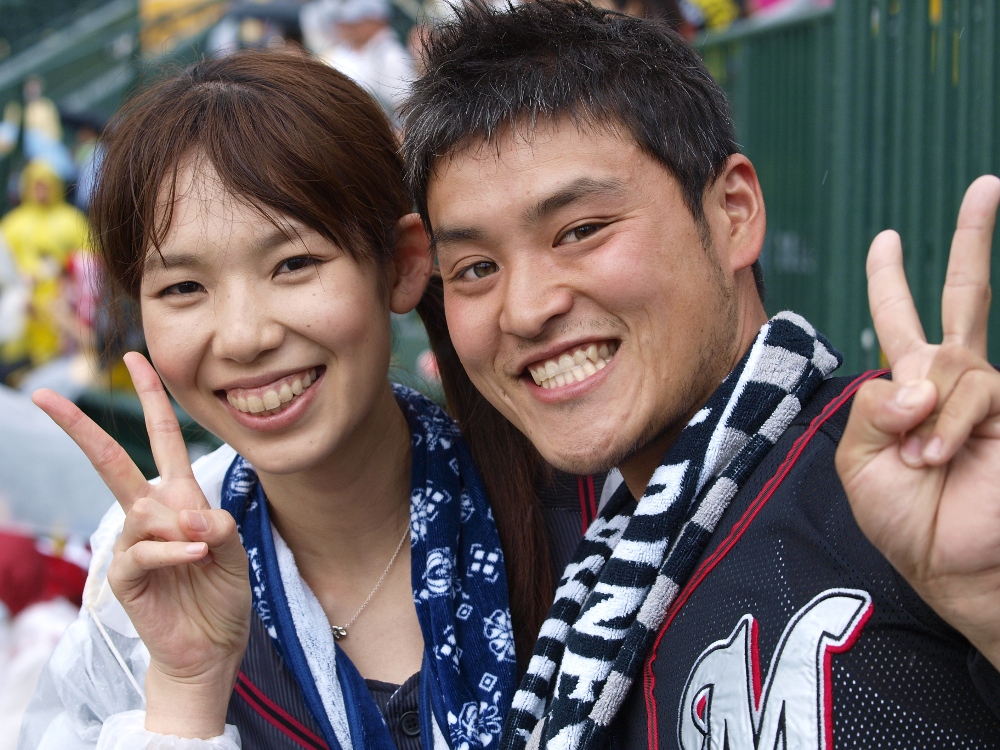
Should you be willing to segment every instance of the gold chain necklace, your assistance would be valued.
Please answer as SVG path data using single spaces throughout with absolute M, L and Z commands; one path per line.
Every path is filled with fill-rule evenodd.
M 334 640 L 338 641 L 346 637 L 348 628 L 354 623 L 379 589 L 399 554 L 405 541 L 409 535 L 409 525 L 408 523 L 406 529 L 385 569 L 372 590 L 368 596 L 354 615 L 345 625 L 341 626 L 331 624 L 330 627 Z

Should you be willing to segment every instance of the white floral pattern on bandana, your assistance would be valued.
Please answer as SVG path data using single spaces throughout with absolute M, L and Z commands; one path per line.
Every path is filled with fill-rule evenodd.
M 498 547 L 490 551 L 477 544 L 473 544 L 471 548 L 472 560 L 468 570 L 467 577 L 480 576 L 490 583 L 494 583 L 500 574 L 500 562 L 502 558 L 502 550 Z
M 515 658 L 515 652 L 514 639 L 511 618 L 508 611 L 497 609 L 490 616 L 484 619 L 483 635 L 488 639 L 489 648 L 499 662 L 509 661 L 513 662 Z
M 426 538 L 428 525 L 434 522 L 438 515 L 440 506 L 449 504 L 451 500 L 450 494 L 443 490 L 432 490 L 428 488 L 425 492 L 418 491 L 411 494 L 411 537 L 421 541 Z
M 429 596 L 442 596 L 450 594 L 452 590 L 453 575 L 455 564 L 452 550 L 445 548 L 439 548 L 430 551 L 427 556 L 425 569 L 423 577 L 426 583 L 426 590 Z M 428 598 L 421 592 L 421 598 Z
M 469 702 L 464 704 L 459 714 L 448 713 L 448 724 L 452 742 L 452 747 L 456 750 L 467 750 L 478 747 L 490 747 L 502 731 L 503 713 L 497 704 L 499 697 L 497 693 L 493 704 Z

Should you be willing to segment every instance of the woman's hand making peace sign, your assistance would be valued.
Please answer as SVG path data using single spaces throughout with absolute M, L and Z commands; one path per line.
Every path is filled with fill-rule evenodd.
M 177 419 L 156 371 L 140 354 L 130 353 L 124 358 L 140 398 L 160 482 L 149 483 L 122 448 L 73 404 L 50 390 L 37 390 L 32 399 L 81 447 L 126 513 L 123 531 L 117 542 L 108 575 L 109 583 L 148 649 L 152 659 L 146 679 L 147 730 L 203 739 L 223 734 L 226 710 L 248 637 L 251 600 L 247 558 L 230 513 L 211 508 L 194 477 Z
M 858 391 L 835 462 L 856 518 L 863 531 L 930 606 L 969 639 L 995 666 L 1000 667 L 1000 374 L 986 360 L 991 245 L 1000 193 L 1000 179 L 989 176 L 977 179 L 968 190 L 962 204 L 951 249 L 942 301 L 943 343 L 928 345 L 905 277 L 899 235 L 883 232 L 874 239 L 868 258 L 869 301 L 878 338 L 892 369 L 892 380 L 871 381 Z

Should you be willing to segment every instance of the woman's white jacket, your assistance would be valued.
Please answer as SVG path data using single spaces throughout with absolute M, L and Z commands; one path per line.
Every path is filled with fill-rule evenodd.
M 151 733 L 144 729 L 144 682 L 150 659 L 149 653 L 110 587 L 107 578 L 115 542 L 122 531 L 125 515 L 116 503 L 105 515 L 91 539 L 93 556 L 83 595 L 83 603 L 77 620 L 70 625 L 60 641 L 40 679 L 23 721 L 18 747 L 23 750 L 233 750 L 241 746 L 235 726 L 227 726 L 225 735 L 209 740 L 195 740 Z M 212 507 L 220 507 L 224 475 L 237 454 L 231 447 L 223 447 L 193 463 L 194 474 Z

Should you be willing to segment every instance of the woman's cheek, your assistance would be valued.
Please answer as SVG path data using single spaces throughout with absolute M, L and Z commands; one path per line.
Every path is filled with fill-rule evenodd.
M 187 410 L 185 392 L 196 387 L 196 380 L 201 354 L 204 350 L 204 333 L 195 316 L 184 316 L 180 319 L 143 307 L 143 331 L 151 361 L 169 393 Z

